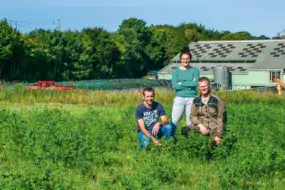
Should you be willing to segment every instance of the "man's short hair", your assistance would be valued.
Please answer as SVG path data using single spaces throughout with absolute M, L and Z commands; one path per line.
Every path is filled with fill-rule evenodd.
M 210 80 L 206 77 L 201 77 L 200 79 L 199 77 L 198 83 L 201 82 L 207 81 L 208 83 L 209 84 L 210 84 Z
M 153 95 L 155 95 L 155 92 L 153 88 L 151 87 L 145 87 L 142 92 L 142 93 L 144 96 L 146 91 L 149 92 L 153 92 Z

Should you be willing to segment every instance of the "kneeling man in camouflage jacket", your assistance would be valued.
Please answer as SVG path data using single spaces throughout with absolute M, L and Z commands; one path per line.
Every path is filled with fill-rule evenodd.
M 183 135 L 188 135 L 189 130 L 194 130 L 195 132 L 210 136 L 214 138 L 216 144 L 219 144 L 223 136 L 224 131 L 226 122 L 226 112 L 224 103 L 218 96 L 211 94 L 210 83 L 209 79 L 206 77 L 201 77 L 198 82 L 198 86 L 200 91 L 200 96 L 196 97 L 193 101 L 191 109 L 190 119 L 192 123 L 188 126 L 183 127 L 181 131 Z

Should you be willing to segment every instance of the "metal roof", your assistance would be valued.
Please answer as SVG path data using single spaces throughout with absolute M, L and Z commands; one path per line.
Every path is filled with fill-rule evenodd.
M 234 74 L 247 74 L 249 68 L 250 69 L 252 67 L 252 63 L 222 63 L 224 64 L 216 63 L 191 63 L 191 66 L 195 67 L 199 69 L 200 73 L 205 74 L 213 74 L 214 68 L 215 66 L 222 65 L 228 67 L 230 72 L 231 72 Z M 179 63 L 173 63 L 171 64 L 170 64 L 159 72 L 159 73 L 164 74 L 171 73 L 173 69 L 174 69 L 181 66 L 181 64 Z
M 229 66 L 233 73 L 246 73 L 250 69 L 285 69 L 285 40 L 254 40 L 250 41 L 246 40 L 247 41 L 205 41 L 195 42 L 188 45 L 190 49 L 192 54 L 192 61 L 194 62 L 190 64 L 198 68 L 199 68 L 201 73 L 209 73 L 209 70 L 218 65 Z M 163 69 L 159 71 L 159 73 L 172 72 L 172 67 L 179 62 L 180 62 L 180 54 L 177 54 L 171 61 L 171 66 L 167 66 Z

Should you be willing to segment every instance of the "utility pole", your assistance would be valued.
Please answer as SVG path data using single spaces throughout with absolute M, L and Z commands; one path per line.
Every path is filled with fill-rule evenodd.
M 61 20 L 59 19 L 56 20 L 58 21 L 57 25 L 58 23 L 57 27 L 58 31 L 61 31 Z
M 16 29 L 17 29 L 18 23 L 18 21 L 12 20 L 9 21 L 10 24 L 14 24 Z
M 61 31 L 61 20 L 59 19 L 57 19 L 57 30 L 60 31 Z M 54 20 L 53 23 L 54 24 L 56 24 Z

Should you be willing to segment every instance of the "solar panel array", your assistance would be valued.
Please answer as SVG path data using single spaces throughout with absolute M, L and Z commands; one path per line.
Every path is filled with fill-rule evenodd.
M 229 68 L 229 71 L 235 73 L 243 73 L 247 72 L 248 69 L 252 67 L 252 63 L 224 63 L 223 65 Z M 220 65 L 222 64 L 216 63 L 212 63 L 206 62 L 208 63 L 191 63 L 191 65 L 199 69 L 200 72 L 206 74 L 204 73 L 209 73 L 209 74 L 214 72 L 214 70 L 215 66 Z M 167 73 L 172 72 L 172 70 L 181 66 L 181 64 L 179 63 L 173 63 L 163 69 L 164 70 L 159 72 L 162 72 Z
M 204 71 L 209 71 L 214 69 L 214 67 L 206 67 L 204 66 L 199 68 L 201 69 L 199 70 Z
M 230 72 L 231 71 L 239 72 L 239 73 L 247 71 L 247 68 L 239 65 L 240 66 L 230 66 L 228 67 Z M 205 71 L 203 72 L 212 71 L 214 70 L 214 66 L 210 67 L 202 66 L 204 67 L 200 67 L 200 71 Z M 196 65 L 194 64 L 193 64 L 194 66 Z M 216 64 L 211 64 L 214 65 Z
M 285 54 L 285 43 L 278 43 L 276 48 L 274 48 L 272 52 L 270 54 L 271 56 L 276 57 L 284 56 Z
M 269 42 L 265 41 L 246 41 L 232 42 L 228 41 L 228 42 L 224 41 L 216 42 L 203 42 L 191 43 L 189 47 L 193 56 L 193 60 L 251 60 L 257 60 L 260 56 L 271 53 L 272 57 L 277 57 L 285 55 L 285 43 Z M 176 56 L 172 59 L 175 61 L 179 61 L 179 56 Z
M 212 48 L 213 47 L 209 44 L 195 44 L 193 49 L 191 49 L 191 53 L 192 53 L 194 57 L 199 58 L 197 59 L 201 58 L 203 54 L 205 54 L 208 50 Z
M 244 73 L 248 71 L 248 69 L 285 69 L 285 40 L 250 40 L 248 41 L 210 41 L 194 42 L 189 45 L 192 55 L 192 63 L 195 67 L 199 68 L 202 73 L 212 73 L 215 66 L 219 65 L 223 65 L 229 67 L 229 70 L 234 73 Z M 178 64 L 175 66 L 180 66 L 180 57 L 178 53 L 172 60 L 172 64 Z M 162 72 L 170 72 L 175 68 L 168 67 L 164 69 L 163 68 Z
M 254 58 L 258 57 L 259 54 L 263 52 L 262 51 L 265 47 L 266 49 L 266 45 L 265 45 L 261 43 L 257 44 L 247 44 L 245 48 L 243 48 L 241 52 L 237 54 L 240 55 L 242 57 L 249 57 Z
M 228 54 L 232 52 L 232 48 L 233 49 L 237 46 L 235 46 L 232 44 L 219 44 L 215 47 L 217 48 L 214 48 L 212 52 L 208 54 L 211 58 L 221 57 L 223 58 L 227 57 Z
M 225 59 L 233 50 L 236 46 L 230 43 L 226 44 L 220 43 L 222 44 L 217 44 L 215 43 L 211 44 L 207 43 L 197 43 L 192 46 L 190 46 L 191 51 L 193 55 L 193 59 L 195 60 L 206 59 L 204 60 L 219 59 Z
M 242 73 L 247 71 L 249 64 L 245 65 L 243 64 L 245 63 L 235 63 L 231 64 L 227 64 L 227 66 L 229 69 L 229 71 L 238 73 Z M 212 72 L 214 71 L 214 67 L 218 64 L 216 64 L 211 63 L 205 64 L 201 67 L 199 67 L 199 64 L 197 64 L 193 63 L 192 65 L 196 67 L 198 67 L 201 72 L 206 73 Z

